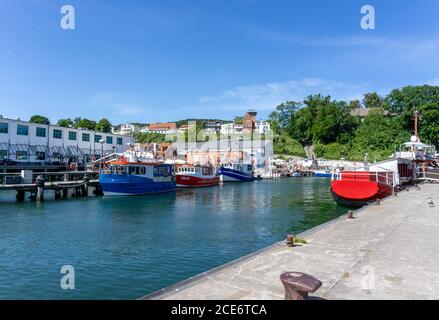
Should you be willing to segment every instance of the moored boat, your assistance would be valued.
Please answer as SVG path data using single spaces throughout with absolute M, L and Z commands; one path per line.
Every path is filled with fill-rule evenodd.
M 215 167 L 211 165 L 203 165 L 205 166 L 197 165 L 193 165 L 186 164 L 182 165 L 178 165 L 176 168 L 176 183 L 178 188 L 203 187 L 218 185 L 220 181 L 220 178 L 217 172 Z
M 221 181 L 226 182 L 241 182 L 254 181 L 255 179 L 253 169 L 253 165 L 249 164 L 244 164 L 241 163 L 237 164 L 231 164 L 223 165 L 219 168 L 219 172 Z
M 331 182 L 331 192 L 336 202 L 342 205 L 353 207 L 363 206 L 378 199 L 385 198 L 393 193 L 393 172 L 389 171 L 377 172 L 379 171 L 344 171 Z
M 355 170 L 344 170 L 334 174 L 331 183 L 331 192 L 335 200 L 340 204 L 352 207 L 364 206 L 372 202 L 386 197 L 393 194 L 395 187 L 413 183 L 415 176 L 415 167 L 414 162 L 408 159 L 396 158 L 372 164 L 372 165 L 353 169 Z
M 414 183 L 416 179 L 419 179 L 418 173 L 418 169 L 422 168 L 424 173 L 428 164 L 436 162 L 436 152 L 434 146 L 423 144 L 420 139 L 418 133 L 418 125 L 419 112 L 414 112 L 414 134 L 411 138 L 410 142 L 405 143 L 400 147 L 406 150 L 401 150 L 393 155 L 391 159 L 369 165 L 367 163 L 367 153 L 365 159 L 365 167 L 352 170 L 344 170 L 333 175 L 331 186 L 331 191 L 333 196 L 338 203 L 349 206 L 361 206 L 366 205 L 378 199 L 384 198 L 394 193 L 396 189 L 402 186 Z
M 156 162 L 128 162 L 124 158 L 109 162 L 106 169 L 102 170 L 99 176 L 99 181 L 105 196 L 143 195 L 175 191 L 176 185 L 174 175 L 174 170 L 172 165 Z
M 314 172 L 313 170 L 314 176 L 315 177 L 330 177 L 332 176 L 332 172 L 329 170 L 315 170 Z

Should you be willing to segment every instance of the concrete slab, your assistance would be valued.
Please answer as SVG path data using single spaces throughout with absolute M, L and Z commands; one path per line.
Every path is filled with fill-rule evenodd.
M 298 271 L 310 274 L 321 280 L 324 285 L 312 296 L 327 299 L 439 299 L 439 204 L 439 184 L 423 184 L 419 190 L 413 188 L 386 199 L 378 206 L 372 205 L 355 212 L 356 218 L 351 221 L 343 217 L 309 231 L 301 235 L 309 243 L 289 249 L 284 243 L 277 244 L 267 249 L 193 278 L 144 298 L 151 299 L 224 299 L 229 300 L 250 299 L 283 299 L 283 288 L 279 278 L 281 273 L 287 271 Z M 431 208 L 426 201 L 430 196 L 438 206 Z

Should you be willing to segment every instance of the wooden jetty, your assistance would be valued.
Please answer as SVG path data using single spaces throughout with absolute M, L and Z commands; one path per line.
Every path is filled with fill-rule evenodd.
M 16 191 L 16 197 L 17 201 L 24 201 L 26 197 L 26 193 L 30 193 L 30 200 L 43 201 L 45 196 L 45 191 L 53 191 L 55 199 L 64 199 L 69 196 L 77 197 L 90 195 L 90 190 L 92 195 L 102 195 L 102 190 L 99 184 L 99 176 L 98 172 L 90 171 L 49 172 L 34 172 L 31 170 L 23 170 L 19 173 L 0 173 L 0 191 L 8 190 L 12 190 Z

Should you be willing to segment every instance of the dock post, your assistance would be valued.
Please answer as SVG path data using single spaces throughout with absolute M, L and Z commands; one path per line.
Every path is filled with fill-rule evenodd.
M 62 191 L 63 199 L 66 199 L 68 196 L 68 189 L 67 188 L 63 188 Z
M 25 200 L 25 191 L 23 190 L 17 190 L 17 194 L 16 197 L 17 201 L 20 201 L 21 202 Z
M 36 178 L 37 192 L 37 198 L 36 196 L 37 201 L 43 201 L 44 199 L 44 179 L 41 175 Z
M 100 185 L 96 185 L 95 190 L 94 192 L 96 196 L 102 196 L 103 194 L 103 193 L 102 189 Z
M 56 190 L 55 191 L 55 200 L 60 200 L 61 198 L 61 193 L 59 189 L 58 189 Z
M 83 197 L 89 196 L 88 195 L 88 186 L 87 184 L 83 184 L 81 187 L 81 192 Z
M 85 173 L 83 178 L 84 182 L 83 189 L 84 187 L 83 192 L 83 196 L 88 196 L 89 194 L 89 182 L 91 179 L 90 175 L 87 173 Z

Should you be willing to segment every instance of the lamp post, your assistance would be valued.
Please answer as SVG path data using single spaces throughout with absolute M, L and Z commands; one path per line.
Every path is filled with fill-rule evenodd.
M 103 150 L 103 146 L 105 142 L 105 140 L 104 139 L 100 139 L 99 142 L 101 145 L 101 156 L 100 167 L 100 171 L 102 170 L 103 166 L 103 156 L 104 158 Z

